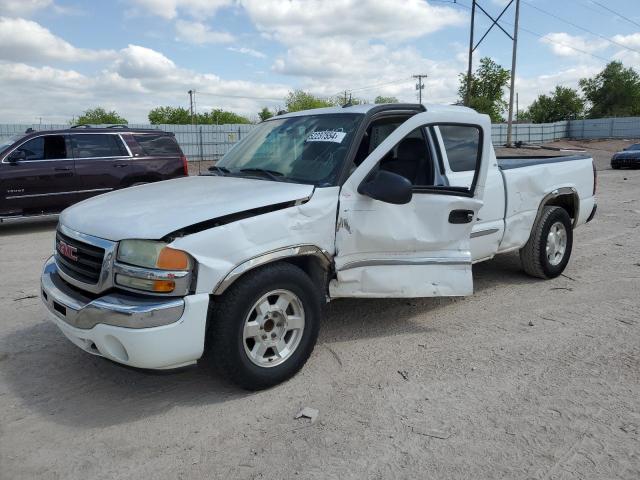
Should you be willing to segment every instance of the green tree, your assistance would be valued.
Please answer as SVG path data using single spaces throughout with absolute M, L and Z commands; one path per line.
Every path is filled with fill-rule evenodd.
M 267 107 L 263 107 L 263 108 L 258 114 L 259 117 L 261 121 L 264 121 L 270 118 L 274 115 Z
M 542 123 L 579 118 L 583 116 L 584 108 L 584 101 L 580 96 L 577 90 L 561 86 L 556 86 L 554 91 L 547 95 L 543 94 L 538 96 L 529 107 L 526 114 L 526 119 L 534 123 Z M 519 120 L 524 119 L 519 116 Z
M 83 114 L 78 117 L 76 124 L 128 124 L 128 121 L 122 117 L 114 110 L 107 112 L 103 107 L 97 107 L 95 108 L 86 110 Z
M 247 118 L 238 114 L 220 109 L 214 109 L 210 112 L 201 114 L 197 114 L 197 124 L 214 124 L 218 125 L 229 124 L 248 124 L 252 122 Z
M 395 103 L 399 103 L 399 100 L 394 96 L 383 96 L 379 95 L 375 98 L 374 103 L 376 104 Z
M 192 123 L 191 116 L 189 110 L 183 107 L 177 107 L 166 106 L 162 107 L 156 107 L 149 112 L 148 117 L 151 124 L 188 124 Z M 194 116 L 193 123 L 202 124 L 244 124 L 251 123 L 249 119 L 238 114 L 220 109 L 214 109 L 210 112 L 198 113 Z
M 332 99 L 324 99 L 313 95 L 313 94 L 300 90 L 290 91 L 285 100 L 285 104 L 287 112 L 292 112 L 311 109 L 333 106 L 337 104 L 336 100 Z
M 510 74 L 509 70 L 505 69 L 488 57 L 483 57 L 476 72 L 471 74 L 470 107 L 481 113 L 488 114 L 493 122 L 498 122 L 503 120 L 503 113 L 507 107 L 507 103 L 504 97 L 504 89 L 507 85 L 510 79 Z M 467 95 L 467 74 L 459 74 L 460 84 L 458 91 L 461 102 L 465 102 Z
M 191 117 L 188 109 L 181 107 L 162 106 L 164 107 L 157 107 L 151 110 L 148 115 L 148 118 L 151 124 L 191 124 Z
M 588 116 L 594 118 L 617 116 L 632 116 L 640 114 L 640 75 L 632 68 L 624 68 L 621 61 L 613 61 L 606 65 L 605 69 L 594 77 L 581 79 L 579 84 L 586 99 L 589 103 Z

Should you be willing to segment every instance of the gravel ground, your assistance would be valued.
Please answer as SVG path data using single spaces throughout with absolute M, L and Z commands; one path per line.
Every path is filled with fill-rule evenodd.
M 43 262 L 52 250 L 55 222 L 34 222 L 0 226 L 0 268 L 5 275 L 0 292 L 0 471 L 1 479 L 202 478 L 283 478 L 584 479 L 640 479 L 640 171 L 613 171 L 606 166 L 609 156 L 622 142 L 564 143 L 586 146 L 597 158 L 600 171 L 599 210 L 594 222 L 576 231 L 573 256 L 564 276 L 545 282 L 523 275 L 517 255 L 507 255 L 474 267 L 476 294 L 466 299 L 342 300 L 331 303 L 318 344 L 307 366 L 292 380 L 268 391 L 249 393 L 237 390 L 203 369 L 194 368 L 171 374 L 154 374 L 124 368 L 78 350 L 47 320 L 38 296 L 38 276 Z M 320 410 L 316 423 L 293 417 L 304 406 Z

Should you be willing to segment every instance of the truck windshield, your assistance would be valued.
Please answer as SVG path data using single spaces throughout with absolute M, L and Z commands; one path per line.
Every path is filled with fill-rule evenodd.
M 302 116 L 270 120 L 258 125 L 240 142 L 217 163 L 215 170 L 222 173 L 245 176 L 259 176 L 267 179 L 312 184 L 319 186 L 334 186 L 346 155 L 351 145 L 357 129 L 363 118 L 363 114 L 323 114 Z

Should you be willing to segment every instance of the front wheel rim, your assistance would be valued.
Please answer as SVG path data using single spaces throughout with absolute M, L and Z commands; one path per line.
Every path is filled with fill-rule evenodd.
M 268 292 L 255 302 L 245 319 L 242 340 L 245 353 L 250 361 L 259 367 L 270 368 L 281 364 L 288 360 L 298 348 L 303 335 L 305 324 L 305 315 L 303 306 L 298 296 L 288 290 L 279 289 Z
M 551 266 L 558 266 L 562 261 L 565 255 L 567 246 L 567 241 L 568 237 L 566 228 L 563 223 L 558 221 L 553 224 L 552 225 L 547 236 L 546 253 L 547 259 Z

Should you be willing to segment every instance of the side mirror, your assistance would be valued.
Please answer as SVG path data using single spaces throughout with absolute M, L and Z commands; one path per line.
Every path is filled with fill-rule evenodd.
M 408 179 L 398 174 L 383 170 L 378 170 L 374 177 L 368 181 L 361 184 L 358 189 L 358 193 L 383 202 L 394 204 L 406 204 L 410 202 L 412 198 L 412 184 Z
M 22 160 L 26 160 L 26 153 L 22 150 L 14 150 L 7 158 L 8 162 L 11 163 L 15 163 Z

